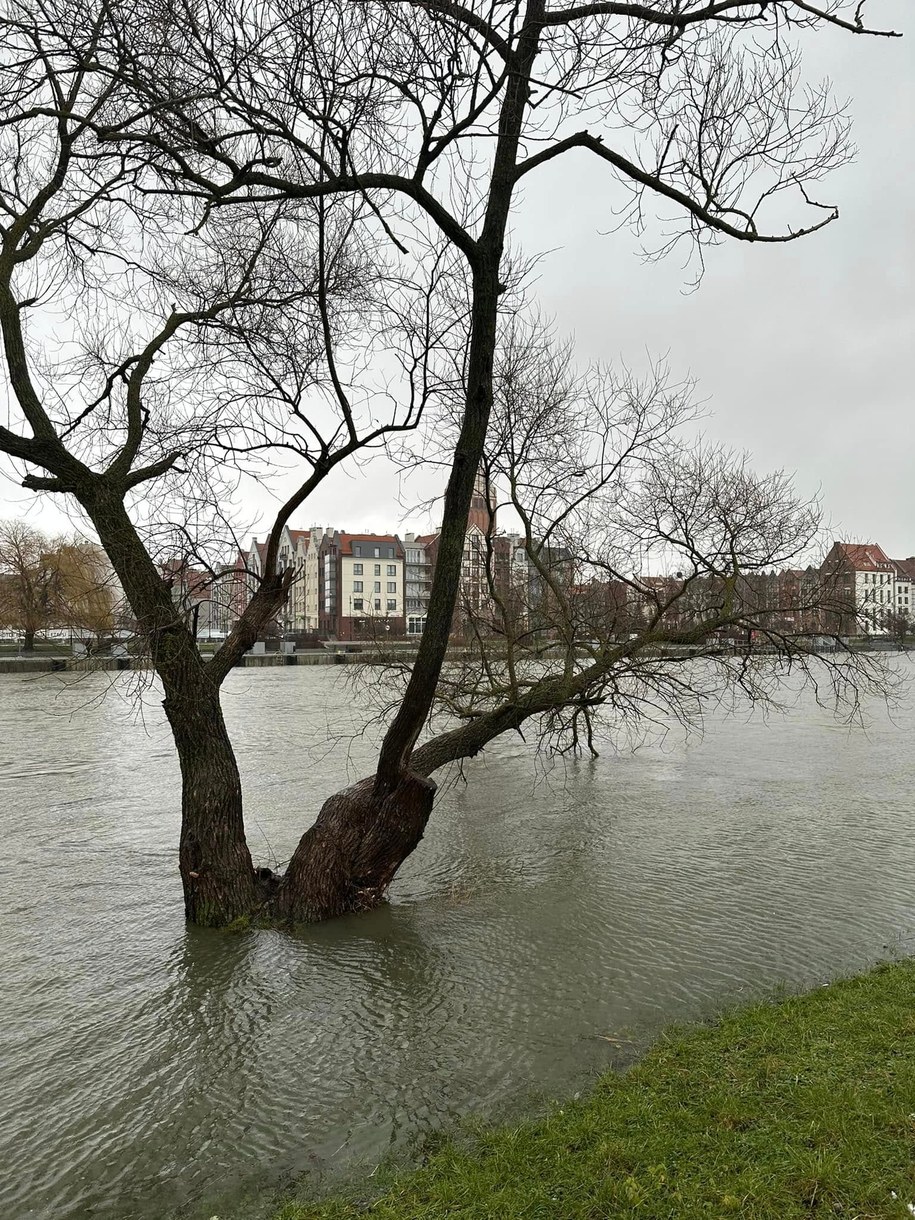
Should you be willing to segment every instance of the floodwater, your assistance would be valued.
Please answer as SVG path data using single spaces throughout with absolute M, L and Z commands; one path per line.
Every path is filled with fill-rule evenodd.
M 0 677 L 0 786 L 5 898 L 0 930 L 0 1214 L 7 1220 L 261 1219 L 282 1194 L 369 1172 L 387 1154 L 415 1156 L 425 1135 L 470 1114 L 512 1114 L 580 1089 L 599 1070 L 624 1060 L 668 1022 L 705 1016 L 734 1000 L 833 978 L 915 945 L 915 710 L 909 702 L 891 719 L 878 707 L 867 732 L 840 727 L 809 701 L 769 723 L 721 714 L 694 744 L 676 735 L 637 752 L 551 765 L 513 736 L 467 766 L 468 784 L 445 787 L 426 838 L 393 887 L 389 907 L 291 935 L 265 929 L 228 936 L 184 928 L 176 866 L 179 794 L 176 758 L 153 691 L 138 717 L 126 675 Z M 327 794 L 370 769 L 372 742 L 358 734 L 361 710 L 340 669 L 245 670 L 230 677 L 225 700 L 246 787 L 252 849 L 259 862 L 283 861 Z

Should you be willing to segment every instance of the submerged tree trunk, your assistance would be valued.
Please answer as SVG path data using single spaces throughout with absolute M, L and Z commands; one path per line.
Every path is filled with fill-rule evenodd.
M 436 784 L 411 769 L 411 755 L 431 710 L 448 644 L 459 587 L 471 496 L 484 450 L 492 402 L 502 256 L 515 179 L 520 134 L 529 97 L 529 78 L 539 42 L 539 17 L 544 0 L 528 0 L 527 18 L 501 109 L 498 135 L 483 226 L 470 256 L 472 283 L 467 375 L 463 413 L 446 488 L 437 557 L 423 633 L 405 694 L 382 743 L 376 774 L 326 801 L 315 824 L 302 838 L 278 890 L 275 907 L 280 915 L 294 920 L 313 921 L 377 906 L 401 864 L 419 844 L 431 812 Z
M 245 838 L 240 777 L 220 705 L 220 687 L 225 670 L 205 663 L 179 609 L 173 603 L 171 592 L 141 542 L 120 498 L 93 484 L 84 489 L 81 497 L 127 595 L 165 692 L 163 703 L 179 757 L 182 780 L 182 825 L 178 857 L 188 921 L 205 926 L 223 926 L 252 913 L 263 899 Z
M 201 926 L 221 926 L 252 913 L 260 900 L 257 882 L 244 831 L 240 777 L 223 718 L 217 691 L 203 677 L 167 694 L 163 705 L 171 726 L 179 757 L 182 780 L 182 825 L 179 854 L 179 866 L 184 892 L 186 917 Z
M 404 772 L 394 787 L 380 796 L 374 775 L 330 797 L 324 804 L 314 825 L 303 835 L 282 880 L 273 907 L 277 915 L 293 921 L 314 922 L 351 912 L 364 911 L 379 905 L 395 873 L 420 842 L 431 813 L 436 786 L 433 780 Z

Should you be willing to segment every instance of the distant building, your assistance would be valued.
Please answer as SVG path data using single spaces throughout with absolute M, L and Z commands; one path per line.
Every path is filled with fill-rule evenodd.
M 330 527 L 313 526 L 307 530 L 284 528 L 281 536 L 278 554 L 278 568 L 283 571 L 292 566 L 295 574 L 282 615 L 282 628 L 287 633 L 316 633 L 319 629 L 320 614 L 319 605 L 319 559 L 321 544 L 325 533 L 333 532 Z
M 820 567 L 747 572 L 730 588 L 719 575 L 632 576 L 631 580 L 607 580 L 578 562 L 565 547 L 535 540 L 529 547 L 522 535 L 498 533 L 494 499 L 482 476 L 477 476 L 464 539 L 459 593 L 451 633 L 466 640 L 479 633 L 524 632 L 548 639 L 565 620 L 582 639 L 625 635 L 655 621 L 663 630 L 689 630 L 722 609 L 726 596 L 734 611 L 758 622 L 758 630 L 798 635 L 835 634 L 910 635 L 915 587 L 915 557 L 894 561 L 876 543 L 835 542 Z M 266 633 L 311 634 L 341 640 L 422 635 L 441 534 L 406 534 L 403 542 L 394 534 L 352 534 L 329 527 L 282 530 L 276 567 L 295 570 L 287 601 Z M 234 560 L 209 574 L 174 564 L 170 574 L 176 603 L 196 618 L 199 633 L 230 631 L 264 575 L 268 543 L 255 539 Z
M 897 634 L 900 619 L 909 620 L 912 608 L 912 587 L 915 580 L 915 558 L 893 561 L 877 543 L 835 542 L 820 568 L 832 602 L 831 625 L 842 634 L 854 634 L 862 630 L 872 635 Z
M 335 530 L 325 531 L 319 547 L 319 630 L 324 637 L 343 641 L 392 638 L 405 635 L 405 554 L 403 545 L 396 535 L 352 534 Z
M 461 566 L 460 589 L 452 627 L 453 634 L 466 634 L 470 623 L 489 618 L 493 609 L 490 585 L 490 571 L 494 572 L 505 559 L 507 552 L 503 537 L 496 534 L 496 506 L 490 489 L 488 496 L 483 475 L 477 474 L 468 515 Z M 433 572 L 437 561 L 440 532 L 425 535 L 406 534 L 405 544 L 407 552 L 407 634 L 417 636 L 424 629 Z
M 219 582 L 218 576 L 192 565 L 186 558 L 176 558 L 166 561 L 161 568 L 162 576 L 170 588 L 172 599 L 177 611 L 197 638 L 208 638 L 223 629 L 219 612 L 222 607 L 221 592 L 217 593 Z
M 417 535 L 413 533 L 406 533 L 404 540 L 405 562 L 405 601 L 406 635 L 411 636 L 421 635 L 425 626 L 438 534 Z

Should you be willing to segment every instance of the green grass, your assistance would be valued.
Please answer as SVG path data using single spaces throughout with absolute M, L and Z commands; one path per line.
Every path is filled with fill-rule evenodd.
M 275 1220 L 457 1220 L 649 1220 L 745 1217 L 760 1220 L 827 1217 L 861 1220 L 909 1218 L 908 1202 L 915 1204 L 915 963 L 905 960 L 807 994 L 731 1012 L 713 1025 L 669 1033 L 627 1074 L 607 1074 L 584 1099 L 555 1108 L 549 1116 L 517 1125 L 484 1130 L 467 1140 L 446 1143 L 419 1170 L 392 1172 L 380 1187 L 321 1202 L 286 1204 Z

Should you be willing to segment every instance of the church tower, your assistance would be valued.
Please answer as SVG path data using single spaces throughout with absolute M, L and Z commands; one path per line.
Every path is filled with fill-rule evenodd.
M 489 492 L 489 505 L 487 505 L 487 496 L 485 479 L 482 473 L 478 471 L 475 480 L 468 517 L 468 529 L 475 525 L 484 534 L 495 534 L 496 528 L 496 518 L 495 499 L 491 486 Z

